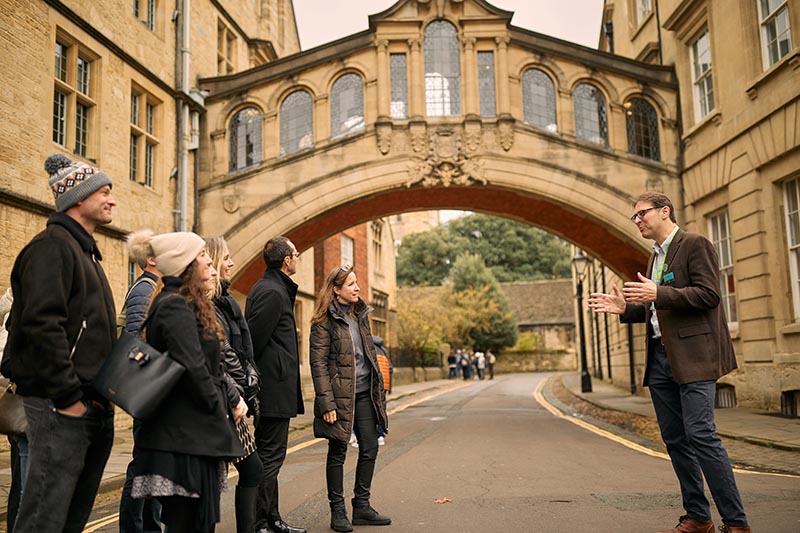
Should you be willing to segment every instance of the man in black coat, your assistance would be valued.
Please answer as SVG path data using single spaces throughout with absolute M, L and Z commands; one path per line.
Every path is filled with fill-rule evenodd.
M 101 265 L 102 257 L 93 236 L 96 229 L 112 222 L 112 209 L 116 204 L 111 192 L 111 178 L 99 169 L 82 162 L 74 163 L 61 154 L 48 157 L 45 165 L 57 212 L 50 216 L 44 229 L 18 255 L 11 274 L 11 283 L 14 300 L 9 319 L 9 334 L 4 353 L 2 372 L 17 384 L 17 392 L 23 396 L 28 429 L 29 451 L 27 478 L 14 529 L 17 533 L 74 532 L 82 531 L 89 516 L 113 442 L 113 407 L 91 387 L 91 383 L 110 351 L 116 336 L 116 316 L 112 293 Z
M 279 236 L 269 240 L 264 247 L 263 256 L 267 266 L 264 276 L 252 288 L 247 298 L 245 316 L 251 333 L 256 364 L 261 374 L 261 392 L 259 398 L 261 406 L 261 417 L 255 431 L 257 450 L 264 467 L 263 475 L 259 488 L 259 497 L 257 513 L 257 533 L 305 533 L 305 529 L 291 527 L 281 519 L 278 503 L 278 475 L 286 455 L 290 419 L 304 412 L 299 369 L 298 345 L 294 312 L 294 304 L 298 286 L 289 278 L 296 273 L 299 254 L 294 244 L 287 237 Z

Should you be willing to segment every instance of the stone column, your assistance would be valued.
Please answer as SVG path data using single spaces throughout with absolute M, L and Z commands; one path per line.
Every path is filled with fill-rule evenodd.
M 410 86 L 411 92 L 409 106 L 409 117 L 419 116 L 423 116 L 425 111 L 424 72 L 424 67 L 421 56 L 422 43 L 422 39 L 409 39 L 408 43 L 411 50 L 410 75 Z
M 510 113 L 509 85 L 508 64 L 508 44 L 511 40 L 507 37 L 496 37 L 495 40 L 497 44 L 497 96 L 498 100 L 497 105 L 497 115 Z
M 472 114 L 479 114 L 478 76 L 477 69 L 477 59 L 475 49 L 476 38 L 472 37 L 464 37 L 462 41 L 464 49 L 464 74 L 462 80 L 464 90 L 463 114 L 467 115 Z
M 384 116 L 388 117 L 390 115 L 391 83 L 389 67 L 388 40 L 377 40 L 375 44 L 377 51 L 377 78 L 378 100 L 377 105 L 379 117 Z

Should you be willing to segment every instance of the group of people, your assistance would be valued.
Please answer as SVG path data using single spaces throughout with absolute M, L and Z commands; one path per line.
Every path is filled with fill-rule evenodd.
M 464 380 L 475 379 L 484 380 L 487 369 L 490 380 L 494 379 L 494 367 L 496 363 L 496 357 L 489 349 L 486 352 L 460 349 L 451 350 L 447 358 L 448 366 L 448 379 L 458 379 L 460 375 Z
M 19 491 L 19 507 L 9 511 L 9 531 L 20 533 L 81 532 L 87 522 L 114 439 L 114 406 L 93 388 L 92 382 L 117 338 L 117 324 L 176 361 L 186 370 L 153 415 L 133 423 L 134 448 L 120 504 L 120 532 L 160 532 L 163 524 L 170 533 L 212 532 L 220 518 L 220 494 L 226 489 L 228 464 L 240 474 L 235 491 L 236 533 L 305 533 L 304 529 L 288 525 L 279 513 L 278 475 L 286 457 L 290 419 L 304 412 L 300 375 L 294 303 L 298 287 L 290 277 L 296 273 L 299 253 L 290 239 L 280 236 L 269 239 L 262 251 L 267 270 L 249 291 L 244 312 L 229 291 L 234 263 L 223 237 L 204 239 L 191 231 L 156 235 L 148 229 L 135 232 L 128 237 L 129 255 L 143 271 L 129 290 L 118 316 L 93 233 L 110 222 L 115 205 L 111 178 L 100 169 L 56 154 L 44 162 L 57 209 L 45 227 L 19 254 L 12 269 L 10 295 L 14 298 L 7 321 L 8 337 L 3 353 L 2 371 L 23 398 L 27 427 L 24 439 L 27 462 L 18 471 L 25 488 Z M 379 436 L 388 431 L 384 382 L 367 319 L 372 308 L 362 299 L 353 266 L 332 269 L 320 293 L 312 321 L 310 360 L 315 391 L 314 434 L 329 440 L 326 475 L 333 530 L 352 531 L 352 524 L 385 525 L 392 523 L 369 504 Z M 351 521 L 345 507 L 343 465 L 352 431 L 360 442 Z

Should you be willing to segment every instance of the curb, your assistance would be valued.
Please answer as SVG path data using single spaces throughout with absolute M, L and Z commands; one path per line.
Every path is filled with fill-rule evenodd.
M 791 452 L 800 453 L 800 446 L 788 443 L 766 439 L 745 435 L 730 433 L 717 429 L 717 433 L 719 436 L 759 446 Z M 653 417 L 619 409 L 607 405 L 603 403 L 583 396 L 574 392 L 568 387 L 563 382 L 562 376 L 558 376 L 558 379 L 562 379 L 562 384 L 567 391 L 573 396 L 594 406 L 608 411 L 612 411 L 649 419 L 653 419 Z

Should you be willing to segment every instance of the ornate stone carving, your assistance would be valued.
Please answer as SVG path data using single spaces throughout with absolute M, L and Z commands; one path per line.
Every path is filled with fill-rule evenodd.
M 481 139 L 482 135 L 480 118 L 476 116 L 469 116 L 465 119 L 464 126 L 463 142 L 465 150 L 469 155 L 479 150 L 481 146 Z
M 434 132 L 428 144 L 426 157 L 414 156 L 409 164 L 406 188 L 419 183 L 424 187 L 442 186 L 447 187 L 452 185 L 469 186 L 478 183 L 485 185 L 489 184 L 484 175 L 482 161 L 465 153 L 460 135 L 452 129 L 439 129 Z
M 514 141 L 514 119 L 510 116 L 504 117 L 502 116 L 498 118 L 497 126 L 499 142 L 504 151 L 508 151 L 512 148 Z
M 376 140 L 378 148 L 381 154 L 384 155 L 388 154 L 391 149 L 392 141 L 392 122 L 380 120 L 376 122 Z
M 415 153 L 421 153 L 425 151 L 427 144 L 427 128 L 424 121 L 412 121 L 409 125 L 409 132 L 412 151 Z
M 240 204 L 240 197 L 237 195 L 224 195 L 223 198 L 223 207 L 226 212 L 230 214 L 234 213 L 239 210 Z

